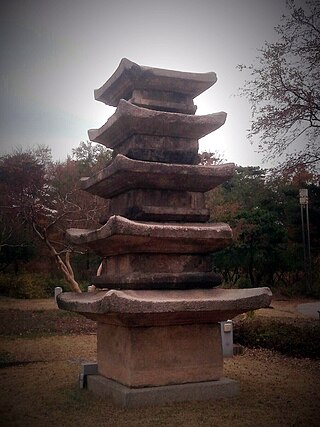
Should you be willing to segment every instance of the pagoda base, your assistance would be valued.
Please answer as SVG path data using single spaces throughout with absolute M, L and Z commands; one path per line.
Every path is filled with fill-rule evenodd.
M 59 308 L 77 312 L 97 322 L 97 367 L 98 375 L 87 375 L 87 383 L 89 389 L 121 406 L 130 407 L 162 404 L 174 401 L 203 400 L 232 396 L 238 393 L 237 382 L 223 378 L 223 360 L 220 327 L 218 322 L 230 319 L 241 313 L 269 306 L 271 301 L 271 291 L 267 288 L 245 289 L 222 289 L 216 288 L 173 291 L 156 290 L 136 291 L 106 290 L 83 294 L 71 293 L 62 293 L 56 298 Z
M 126 327 L 98 322 L 97 337 L 97 351 L 98 373 L 105 377 L 116 381 L 129 387 L 145 387 L 219 380 L 223 375 L 223 360 L 220 329 L 219 324 L 199 324 L 140 327 Z
M 127 408 L 153 406 L 157 406 L 172 402 L 199 401 L 224 398 L 229 398 L 239 394 L 239 385 L 237 381 L 231 379 L 225 378 L 215 381 L 210 381 L 191 383 L 170 385 L 154 387 L 144 387 L 134 388 L 125 386 L 117 382 L 104 377 L 101 375 L 88 375 L 87 380 L 87 388 L 99 397 L 106 398 L 115 405 L 120 407 Z

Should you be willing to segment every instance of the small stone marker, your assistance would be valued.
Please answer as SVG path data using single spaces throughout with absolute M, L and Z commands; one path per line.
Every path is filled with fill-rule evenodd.
M 57 296 L 61 294 L 63 291 L 64 290 L 60 287 L 55 287 L 54 292 L 55 303 L 56 301 L 57 303 Z

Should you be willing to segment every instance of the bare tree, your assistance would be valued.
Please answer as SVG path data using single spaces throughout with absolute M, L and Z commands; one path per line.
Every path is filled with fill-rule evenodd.
M 249 72 L 249 78 L 239 92 L 248 99 L 251 105 L 252 120 L 249 137 L 253 143 L 259 138 L 258 150 L 265 154 L 265 160 L 284 157 L 284 166 L 293 168 L 302 164 L 310 168 L 315 168 L 320 162 L 320 90 L 319 86 L 320 76 L 320 4 L 318 0 L 306 0 L 303 7 L 294 0 L 287 0 L 288 14 L 282 17 L 281 24 L 275 28 L 279 40 L 273 43 L 266 42 L 259 52 L 256 63 L 249 66 L 239 65 L 239 69 Z
M 11 217 L 12 223 L 26 224 L 45 245 L 55 260 L 56 264 L 73 291 L 81 292 L 79 284 L 76 280 L 70 261 L 70 254 L 75 251 L 67 243 L 64 238 L 66 228 L 77 226 L 86 228 L 97 224 L 97 218 L 105 203 L 102 199 L 83 193 L 79 188 L 78 184 L 81 172 L 76 161 L 69 159 L 63 163 L 54 163 L 43 155 L 39 156 L 37 149 L 27 151 L 18 151 L 12 154 L 0 158 L 1 194 L 1 211 L 7 217 Z M 7 240 L 12 234 L 16 234 L 14 229 L 9 232 L 3 228 L 2 232 Z

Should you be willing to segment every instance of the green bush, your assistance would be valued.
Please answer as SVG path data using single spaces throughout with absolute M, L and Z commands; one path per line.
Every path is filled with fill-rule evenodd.
M 52 297 L 54 294 L 54 287 L 59 286 L 66 288 L 65 280 L 58 278 L 56 278 L 37 273 L 23 273 L 18 275 L 10 274 L 0 274 L 0 294 L 7 297 L 28 299 L 37 298 L 43 298 Z
M 239 344 L 249 347 L 258 348 L 265 348 L 275 350 L 288 355 L 296 357 L 307 357 L 316 359 L 320 358 L 320 321 L 288 322 L 282 322 L 274 320 L 254 318 L 244 320 L 239 322 L 235 322 L 234 329 L 234 341 Z

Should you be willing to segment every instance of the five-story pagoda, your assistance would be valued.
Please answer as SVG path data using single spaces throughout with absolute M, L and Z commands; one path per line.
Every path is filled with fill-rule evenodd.
M 232 395 L 237 392 L 237 382 L 223 378 L 223 361 L 219 323 L 243 312 L 270 305 L 271 294 L 268 288 L 244 290 L 225 290 L 216 288 L 221 282 L 221 277 L 213 272 L 210 254 L 229 245 L 232 240 L 232 231 L 226 223 L 208 223 L 209 216 L 204 193 L 232 177 L 234 170 L 234 164 L 207 166 L 198 165 L 198 140 L 223 125 L 227 114 L 223 112 L 201 116 L 195 115 L 196 108 L 193 99 L 216 82 L 216 73 L 190 73 L 144 67 L 123 58 L 113 76 L 95 94 L 96 99 L 117 108 L 115 112 L 101 128 L 89 131 L 90 139 L 113 149 L 113 159 L 104 169 L 94 176 L 82 180 L 82 189 L 109 200 L 108 210 L 101 220 L 103 226 L 96 230 L 69 229 L 67 233 L 70 242 L 90 249 L 103 257 L 102 274 L 92 279 L 99 291 L 84 294 L 64 293 L 58 297 L 59 308 L 78 312 L 98 322 L 97 339 L 97 354 L 98 374 L 88 376 L 88 388 L 125 406 L 152 404 L 174 400 L 203 399 Z

